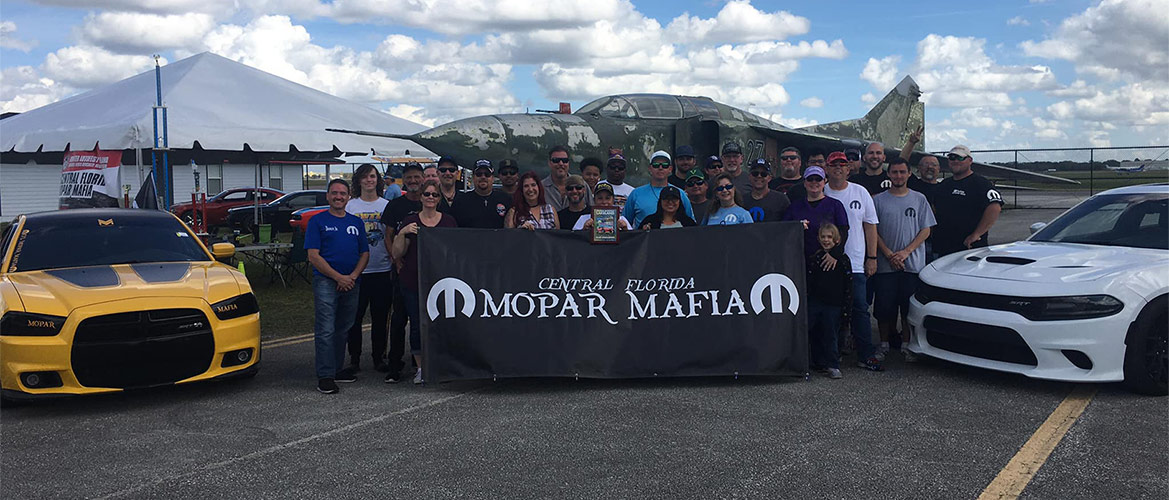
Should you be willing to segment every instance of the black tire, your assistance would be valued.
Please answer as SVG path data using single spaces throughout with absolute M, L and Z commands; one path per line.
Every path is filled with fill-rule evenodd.
M 193 228 L 195 224 L 195 220 L 193 211 L 188 210 L 181 213 L 179 217 L 184 223 Z
M 1169 309 L 1169 298 L 1162 296 L 1150 302 L 1130 327 L 1126 340 L 1126 349 L 1124 363 L 1125 386 L 1131 391 L 1141 394 L 1153 396 L 1166 396 L 1169 392 Z

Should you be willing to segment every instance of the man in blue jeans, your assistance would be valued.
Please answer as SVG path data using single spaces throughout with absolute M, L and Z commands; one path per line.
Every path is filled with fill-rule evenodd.
M 315 337 L 315 368 L 318 381 L 317 390 L 328 395 L 340 392 L 336 382 L 354 382 L 356 378 L 352 371 L 342 369 L 346 353 L 348 331 L 354 322 L 359 298 L 358 280 L 369 259 L 369 248 L 363 220 L 345 211 L 350 195 L 350 186 L 343 179 L 333 179 L 328 185 L 329 210 L 312 217 L 306 225 L 305 244 L 309 261 L 314 269 L 313 287 L 315 315 L 314 329 Z

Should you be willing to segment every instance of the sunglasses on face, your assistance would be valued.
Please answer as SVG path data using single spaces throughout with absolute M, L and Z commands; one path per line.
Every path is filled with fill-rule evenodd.
M 714 164 L 706 168 L 706 170 L 719 170 L 723 168 L 724 167 L 720 164 Z
M 437 192 L 424 192 L 420 194 L 422 195 L 420 196 L 425 197 L 437 198 L 441 196 L 441 194 Z
M 441 173 L 454 173 L 457 169 L 454 167 L 441 167 L 436 170 Z
M 493 174 L 491 172 L 485 171 L 478 171 L 480 172 L 475 172 L 474 175 L 476 177 L 491 177 Z
M 961 155 L 955 154 L 947 154 L 947 159 L 951 161 L 964 161 L 968 156 Z
M 562 163 L 567 164 L 570 162 L 569 158 L 565 157 L 563 158 L 550 158 L 549 162 L 554 163 Z
M 686 182 L 686 186 L 689 187 L 697 186 L 701 186 L 705 184 L 705 181 L 701 179 L 697 179 L 693 180 L 690 180 Z
M 500 173 L 501 176 L 513 176 L 518 174 L 518 170 L 501 170 Z
M 724 185 L 716 187 L 713 189 L 717 192 L 729 191 L 734 189 L 734 186 L 730 184 L 726 185 Z
M 805 178 L 805 182 L 814 183 L 819 183 L 824 181 L 825 180 L 821 177 L 817 176 L 812 176 L 814 177 Z
M 626 170 L 626 166 L 622 164 L 612 164 L 607 167 L 609 170 L 618 171 L 622 171 Z
M 844 168 L 848 167 L 848 166 L 847 162 L 835 162 L 828 164 L 829 168 Z
M 794 161 L 799 159 L 799 156 L 789 155 L 784 155 L 786 156 L 781 156 L 780 159 L 786 161 Z
M 586 189 L 585 186 L 575 185 L 571 186 L 566 186 L 566 191 L 582 191 Z
M 860 158 L 859 154 L 849 153 L 845 155 L 849 161 L 858 161 Z
M 759 178 L 765 177 L 770 175 L 770 173 L 765 171 L 757 170 L 758 171 L 753 171 L 749 174 L 755 177 L 761 177 Z
M 650 163 L 653 168 L 663 169 L 670 168 L 671 164 L 669 163 Z

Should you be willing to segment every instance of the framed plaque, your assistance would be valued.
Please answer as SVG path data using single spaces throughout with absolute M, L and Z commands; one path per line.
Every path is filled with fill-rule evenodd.
M 617 244 L 619 239 L 618 222 L 620 218 L 620 212 L 617 207 L 607 206 L 597 206 L 592 209 L 592 216 L 593 226 L 590 235 L 590 241 L 594 244 Z

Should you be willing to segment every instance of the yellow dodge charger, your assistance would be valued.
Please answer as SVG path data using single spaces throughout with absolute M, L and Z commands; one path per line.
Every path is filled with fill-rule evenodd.
M 0 382 L 3 399 L 10 400 L 52 395 L 100 393 L 228 377 L 254 375 L 259 367 L 260 327 L 257 301 L 245 276 L 232 267 L 215 260 L 235 253 L 232 244 L 215 244 L 210 252 L 188 228 L 171 214 L 162 211 L 118 209 L 77 209 L 18 216 L 0 238 Z

